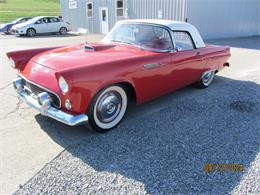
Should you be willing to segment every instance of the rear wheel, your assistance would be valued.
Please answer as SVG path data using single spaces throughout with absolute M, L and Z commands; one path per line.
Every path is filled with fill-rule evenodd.
M 36 30 L 32 28 L 29 28 L 26 32 L 26 34 L 28 37 L 32 37 L 36 36 Z
M 201 81 L 199 81 L 196 83 L 195 84 L 196 87 L 201 88 L 205 88 L 209 86 L 212 82 L 214 78 L 215 74 L 215 71 L 214 70 L 211 70 L 204 72 L 200 80 Z
M 59 31 L 60 34 L 63 35 L 67 34 L 67 28 L 65 27 L 61 27 Z
M 88 113 L 90 126 L 95 130 L 102 133 L 106 132 L 115 127 L 120 123 L 124 116 L 126 112 L 128 103 L 127 93 L 126 92 L 121 86 L 117 85 L 113 85 L 102 90 L 95 96 L 90 105 Z

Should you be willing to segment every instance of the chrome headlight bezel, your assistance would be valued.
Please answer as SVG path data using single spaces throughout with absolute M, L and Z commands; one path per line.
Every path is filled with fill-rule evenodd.
M 58 81 L 59 85 L 60 88 L 63 93 L 66 94 L 69 90 L 69 86 L 66 80 L 61 76 L 60 76 Z

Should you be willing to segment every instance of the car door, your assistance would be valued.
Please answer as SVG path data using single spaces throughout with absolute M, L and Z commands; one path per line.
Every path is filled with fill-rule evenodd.
M 140 102 L 149 100 L 157 97 L 167 93 L 171 91 L 173 83 L 171 82 L 172 60 L 172 52 L 174 48 L 171 40 L 170 31 L 164 28 L 148 25 L 142 25 L 137 28 L 134 32 L 138 32 L 138 34 L 134 34 L 135 39 L 138 40 L 139 44 L 143 49 L 141 49 L 142 55 L 143 56 L 139 63 L 138 71 L 134 77 L 134 81 L 137 93 L 143 99 L 139 100 Z M 132 63 L 135 64 L 135 62 Z
M 48 32 L 52 33 L 53 32 L 59 32 L 60 28 L 60 26 L 61 24 L 59 19 L 55 17 L 49 17 L 48 20 L 49 21 L 48 24 Z
M 48 32 L 48 19 L 46 18 L 42 18 L 40 19 L 34 23 L 33 28 L 35 28 L 36 32 L 39 33 L 44 33 Z
M 171 63 L 171 53 L 154 53 L 150 55 L 146 55 L 137 66 L 138 66 L 138 71 L 136 71 L 133 75 L 133 82 L 134 80 L 136 90 L 139 97 L 143 97 L 138 101 L 143 102 L 152 99 L 153 99 L 166 93 L 170 91 L 172 87 L 172 83 L 170 83 Z
M 176 51 L 172 53 L 172 62 L 171 82 L 173 83 L 172 87 L 172 91 L 195 82 L 200 79 L 201 76 L 205 65 L 206 61 L 201 54 L 201 49 L 196 49 L 193 41 L 191 37 L 188 32 L 182 31 L 184 32 L 178 31 L 173 31 L 172 34 L 173 39 Z

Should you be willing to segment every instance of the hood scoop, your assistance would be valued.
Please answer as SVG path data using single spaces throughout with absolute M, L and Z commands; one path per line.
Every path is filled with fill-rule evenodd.
M 84 48 L 86 52 L 87 51 L 95 51 L 95 48 L 93 46 L 85 44 Z
M 115 47 L 115 45 L 109 44 L 91 44 L 91 45 L 86 43 L 84 46 L 85 51 L 95 52 L 96 51 L 101 51 L 109 49 Z

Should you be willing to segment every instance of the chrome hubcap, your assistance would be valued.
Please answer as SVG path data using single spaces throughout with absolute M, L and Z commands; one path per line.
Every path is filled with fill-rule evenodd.
M 213 77 L 214 73 L 213 71 L 209 71 L 211 72 L 206 72 L 203 77 L 202 80 L 202 82 L 206 85 L 210 83 Z
M 104 123 L 109 123 L 115 119 L 118 115 L 121 109 L 122 105 L 122 99 L 119 93 L 118 93 L 114 91 L 112 92 L 108 92 L 102 96 L 99 102 L 98 101 L 97 112 L 97 116 L 100 121 Z

